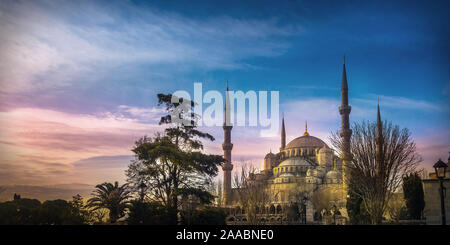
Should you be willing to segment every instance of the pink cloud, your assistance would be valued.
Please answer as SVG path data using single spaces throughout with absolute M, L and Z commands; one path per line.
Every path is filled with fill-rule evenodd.
M 98 156 L 113 155 L 131 155 L 131 150 L 135 141 L 144 135 L 150 135 L 163 128 L 158 125 L 141 123 L 137 119 L 125 117 L 120 114 L 104 113 L 99 115 L 73 114 L 50 110 L 31 108 L 21 108 L 5 112 L 0 112 L 0 124 L 2 128 L 0 135 L 0 148 L 2 169 L 0 171 L 2 185 L 12 181 L 16 184 L 33 184 L 45 182 L 50 183 L 62 183 L 83 181 L 83 176 L 75 176 L 72 163 L 80 160 Z M 96 172 L 100 169 L 90 171 Z M 123 171 L 119 171 L 122 176 Z

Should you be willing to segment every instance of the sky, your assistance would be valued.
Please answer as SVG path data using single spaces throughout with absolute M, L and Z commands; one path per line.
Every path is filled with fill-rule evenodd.
M 194 82 L 201 82 L 204 90 L 224 90 L 228 79 L 231 90 L 280 91 L 280 111 L 284 112 L 288 141 L 302 135 L 306 119 L 309 133 L 328 142 L 328 137 L 340 127 L 338 110 L 342 72 L 342 56 L 346 56 L 351 123 L 376 119 L 376 104 L 379 97 L 382 118 L 410 130 L 423 161 L 420 166 L 432 172 L 431 166 L 440 158 L 447 160 L 450 148 L 450 58 L 449 1 L 179 1 L 6 1 L 0 2 L 0 185 L 29 185 L 34 187 L 92 185 L 108 181 L 125 181 L 124 171 L 133 158 L 131 150 L 137 138 L 164 130 L 157 122 L 164 111 L 157 104 L 156 93 L 172 93 L 180 89 L 192 92 Z M 261 137 L 259 127 L 233 127 L 233 161 L 236 165 L 251 164 L 261 169 L 264 155 L 279 148 L 279 136 Z M 204 145 L 207 152 L 221 155 L 222 127 L 203 127 L 217 139 Z

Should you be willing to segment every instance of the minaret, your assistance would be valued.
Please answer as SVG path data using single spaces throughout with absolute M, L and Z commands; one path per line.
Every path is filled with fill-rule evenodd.
M 383 127 L 380 114 L 379 100 L 378 99 L 377 108 L 377 115 L 376 134 L 376 140 L 375 138 L 376 144 L 376 160 L 378 175 L 381 179 L 380 180 L 384 179 L 383 178 L 382 173 L 383 175 L 383 161 L 383 148 L 384 142 L 382 130 Z
M 343 180 L 344 188 L 346 188 L 346 164 L 352 161 L 352 156 L 350 152 L 350 142 L 352 131 L 350 128 L 349 115 L 351 111 L 351 107 L 348 103 L 348 88 L 346 72 L 345 61 L 345 55 L 343 61 L 343 73 L 342 77 L 341 98 L 341 107 L 340 105 L 339 110 L 341 117 L 341 128 L 339 132 L 342 140 L 342 147 L 341 152 L 342 166 Z
M 284 114 L 283 112 L 282 119 L 281 136 L 281 143 L 280 152 L 281 152 L 285 149 L 286 145 L 286 136 L 285 127 L 284 118 Z
M 223 126 L 224 132 L 224 141 L 222 145 L 224 152 L 224 157 L 225 161 L 222 166 L 223 174 L 224 172 L 223 185 L 223 203 L 225 206 L 230 205 L 232 200 L 231 191 L 231 174 L 233 167 L 231 160 L 231 153 L 233 146 L 231 142 L 231 135 L 232 125 L 230 121 L 230 105 L 228 89 L 228 79 L 227 81 L 226 102 L 224 112 L 224 122 Z

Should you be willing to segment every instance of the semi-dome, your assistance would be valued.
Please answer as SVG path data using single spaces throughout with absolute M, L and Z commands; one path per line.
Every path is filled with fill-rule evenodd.
M 296 157 L 292 158 L 290 158 L 283 161 L 278 165 L 278 167 L 291 166 L 309 166 L 313 165 L 313 164 L 306 160 L 307 159 Z
M 327 144 L 320 139 L 316 137 L 308 135 L 305 136 L 301 136 L 297 138 L 296 138 L 287 144 L 286 149 L 293 148 L 321 148 L 325 145 Z
M 265 156 L 265 159 L 270 158 L 275 158 L 276 155 L 271 152 L 269 153 Z
M 279 176 L 280 177 L 286 177 L 284 178 L 289 177 L 296 177 L 291 173 L 284 173 Z
M 340 173 L 338 171 L 334 170 L 327 172 L 326 177 L 326 179 L 336 179 L 340 178 Z
M 332 149 L 328 148 L 328 147 L 325 143 L 324 145 L 319 151 L 319 153 L 322 153 L 320 154 L 325 153 L 332 153 L 333 151 Z

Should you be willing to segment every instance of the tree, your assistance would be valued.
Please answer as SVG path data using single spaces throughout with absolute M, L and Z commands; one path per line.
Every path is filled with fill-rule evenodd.
M 224 210 L 220 208 L 214 207 L 204 207 L 202 208 L 193 210 L 192 214 L 190 216 L 188 221 L 185 216 L 182 216 L 182 225 L 226 225 L 226 214 Z
M 41 204 L 39 200 L 35 199 L 19 198 L 13 199 L 15 200 L 0 203 L 0 225 L 36 225 L 40 223 L 38 219 L 39 217 L 39 211 Z M 16 193 L 14 197 L 17 197 Z
M 80 223 L 85 224 L 93 224 L 97 222 L 98 222 L 98 220 L 96 216 L 100 210 L 89 210 L 89 207 L 85 204 L 81 195 L 78 194 L 72 197 L 74 198 L 69 203 L 71 206 L 71 210 L 72 216 L 77 217 L 80 221 Z
M 169 214 L 164 206 L 157 202 L 143 202 L 139 199 L 135 199 L 130 202 L 128 215 L 127 222 L 130 225 L 167 225 L 171 223 L 170 219 Z
M 313 195 L 312 196 L 312 203 L 314 207 L 314 209 L 320 211 L 324 210 L 330 212 L 333 205 L 339 206 L 338 201 L 339 203 L 341 192 L 340 194 L 340 190 L 333 189 L 335 188 L 326 187 L 315 191 Z
M 77 213 L 73 213 L 73 206 L 68 202 L 64 200 L 59 199 L 57 200 L 49 200 L 44 202 L 41 206 L 39 212 L 39 224 L 46 225 L 80 225 L 85 224 L 83 218 Z
M 424 197 L 424 193 L 421 179 L 418 172 L 415 172 L 410 174 L 403 177 L 403 186 L 404 200 L 405 198 L 407 212 L 409 217 L 413 219 L 421 219 L 425 205 Z
M 160 124 L 166 124 L 170 126 L 165 129 L 164 134 L 157 134 L 151 138 L 145 136 L 136 142 L 135 146 L 132 151 L 136 154 L 136 160 L 131 163 L 126 173 L 129 183 L 135 188 L 142 183 L 145 183 L 149 192 L 148 198 L 152 201 L 159 202 L 167 208 L 172 215 L 173 223 L 177 223 L 177 214 L 180 207 L 178 199 L 184 195 L 193 195 L 199 198 L 202 203 L 210 203 L 214 197 L 205 189 L 210 183 L 212 177 L 216 176 L 218 172 L 218 166 L 225 161 L 222 156 L 216 155 L 206 154 L 202 152 L 203 148 L 202 139 L 214 140 L 214 137 L 209 134 L 196 130 L 196 121 L 199 117 L 190 110 L 179 110 L 179 106 L 187 104 L 193 107 L 194 103 L 190 101 L 170 95 L 158 94 L 158 105 L 164 105 L 167 115 L 161 117 Z
M 115 223 L 118 219 L 124 216 L 125 209 L 126 209 L 129 202 L 127 199 L 131 198 L 130 191 L 127 184 L 119 186 L 117 180 L 114 184 L 105 182 L 105 183 L 96 186 L 96 189 L 92 192 L 93 197 L 88 200 L 88 205 L 86 206 L 93 208 L 92 210 L 96 210 L 105 208 L 109 210 L 109 218 L 111 223 Z
M 387 209 L 387 213 L 389 217 L 394 223 L 398 223 L 400 219 L 405 219 L 406 215 L 406 211 L 405 202 L 401 194 L 403 193 L 395 193 L 391 198 L 389 201 Z
M 415 144 L 408 129 L 400 129 L 399 126 L 394 126 L 390 123 L 381 125 L 381 120 L 377 123 L 362 122 L 361 124 L 355 123 L 352 129 L 353 133 L 351 139 L 350 150 L 353 158 L 351 162 L 346 165 L 347 169 L 346 178 L 346 182 L 357 181 L 357 184 L 350 184 L 349 187 L 356 188 L 353 193 L 360 196 L 368 213 L 369 213 L 372 225 L 381 223 L 383 216 L 392 193 L 396 192 L 402 181 L 402 176 L 413 172 L 417 164 L 421 161 L 421 157 L 417 154 Z M 338 133 L 333 133 L 330 139 L 337 152 L 341 153 L 342 143 Z
M 369 224 L 370 222 L 370 217 L 366 210 L 360 193 L 357 193 L 358 189 L 358 181 L 355 177 L 355 175 L 349 174 L 347 180 L 348 189 L 347 195 L 347 199 L 346 206 L 350 224 L 354 225 Z
M 241 173 L 235 172 L 234 179 L 234 186 L 237 192 L 238 203 L 240 204 L 242 208 L 245 213 L 248 223 L 252 225 L 257 225 L 262 223 L 258 216 L 278 195 L 278 190 L 268 188 L 267 183 L 264 181 L 257 180 L 255 177 L 256 169 L 252 167 L 253 168 L 248 168 L 244 165 L 241 169 Z

